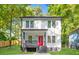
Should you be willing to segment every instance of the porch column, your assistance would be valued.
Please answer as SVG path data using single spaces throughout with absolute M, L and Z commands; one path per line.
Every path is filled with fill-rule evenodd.
M 21 46 L 22 44 L 23 36 L 22 38 L 23 34 L 22 36 L 23 31 L 21 29 Z
M 44 36 L 45 40 L 44 38 L 45 43 L 44 41 L 46 47 L 46 32 L 45 31 Z

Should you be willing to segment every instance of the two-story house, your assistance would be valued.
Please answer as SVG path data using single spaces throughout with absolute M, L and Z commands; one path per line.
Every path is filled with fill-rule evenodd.
M 46 46 L 48 50 L 50 50 L 54 51 L 55 50 L 60 51 L 61 49 L 61 17 L 57 17 L 47 16 L 28 16 L 24 17 L 21 17 L 21 28 L 22 26 L 21 31 L 22 35 L 21 39 L 22 43 L 21 41 L 22 47 L 22 48 L 26 47 L 26 46 L 34 48 L 33 47 L 37 48 L 35 47 L 37 46 L 38 47 L 42 46 Z

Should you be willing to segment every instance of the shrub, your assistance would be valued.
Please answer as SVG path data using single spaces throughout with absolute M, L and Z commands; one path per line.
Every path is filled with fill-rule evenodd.
M 12 39 L 10 40 L 14 40 L 18 39 L 14 36 L 10 38 Z
M 5 34 L 5 32 L 0 32 L 0 40 L 4 40 L 3 41 L 7 40 L 7 38 Z

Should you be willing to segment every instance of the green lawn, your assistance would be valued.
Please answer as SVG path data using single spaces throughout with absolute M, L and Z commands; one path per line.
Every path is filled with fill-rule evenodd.
M 25 53 L 21 51 L 20 46 L 13 46 L 9 47 L 6 47 L 0 48 L 0 55 L 9 55 L 22 54 L 33 54 L 33 52 L 27 52 Z
M 35 52 L 27 52 L 25 53 L 21 51 L 20 46 L 13 46 L 9 47 L 6 47 L 0 48 L 0 55 L 10 55 L 23 54 L 33 54 Z M 52 54 L 53 55 L 79 55 L 79 50 L 66 48 L 62 48 L 62 50 L 58 52 L 53 52 L 49 51 L 48 53 Z
M 79 50 L 67 48 L 62 48 L 62 50 L 58 52 L 53 52 L 49 51 L 50 54 L 55 55 L 79 55 Z

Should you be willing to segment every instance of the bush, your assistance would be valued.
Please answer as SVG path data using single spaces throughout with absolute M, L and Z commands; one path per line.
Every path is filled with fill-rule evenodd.
M 12 39 L 10 40 L 16 40 L 18 39 L 14 36 L 10 38 Z
M 0 32 L 0 40 L 6 41 L 7 39 L 7 38 L 4 32 Z

